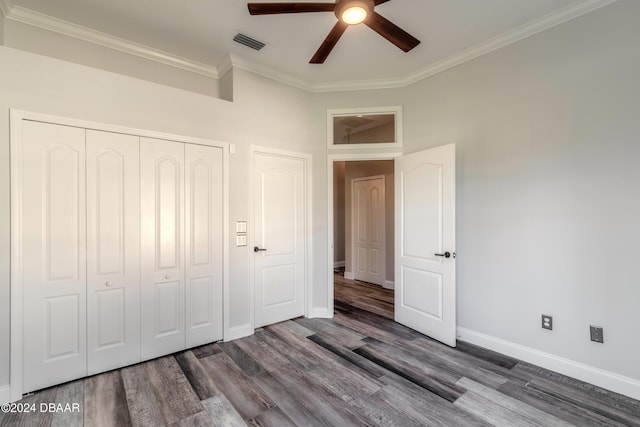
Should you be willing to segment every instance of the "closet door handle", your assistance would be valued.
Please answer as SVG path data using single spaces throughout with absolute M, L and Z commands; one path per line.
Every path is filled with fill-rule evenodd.
M 261 248 L 260 248 L 257 246 L 254 247 L 254 252 L 256 253 L 258 252 L 267 251 L 267 249 Z

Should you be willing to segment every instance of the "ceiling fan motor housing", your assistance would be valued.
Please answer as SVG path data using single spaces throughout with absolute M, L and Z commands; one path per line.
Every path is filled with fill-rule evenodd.
M 336 16 L 339 20 L 343 20 L 343 15 L 345 11 L 351 8 L 355 7 L 359 7 L 365 10 L 367 17 L 371 15 L 374 9 L 375 5 L 374 0 L 337 0 L 334 11 Z

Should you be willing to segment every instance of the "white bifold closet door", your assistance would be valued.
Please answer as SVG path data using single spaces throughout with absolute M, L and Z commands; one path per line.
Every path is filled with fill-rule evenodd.
M 21 253 L 22 257 L 23 317 L 23 391 L 31 391 L 87 375 L 86 328 L 86 277 L 85 130 L 72 127 L 24 121 L 21 172 L 22 230 Z
M 100 131 L 86 130 L 87 223 L 87 325 L 88 371 L 89 375 L 140 362 L 140 226 L 139 171 L 139 137 Z
M 220 148 L 201 146 L 141 137 L 141 174 L 142 274 L 142 304 L 141 308 L 142 360 L 181 350 L 186 347 L 222 339 L 222 244 L 222 152 Z

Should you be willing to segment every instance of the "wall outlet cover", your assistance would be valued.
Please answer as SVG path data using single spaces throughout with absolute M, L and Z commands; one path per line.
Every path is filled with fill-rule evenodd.
M 553 317 L 549 315 L 544 315 L 544 313 L 541 317 L 541 326 L 543 329 L 552 330 L 553 328 Z
M 602 343 L 604 342 L 603 335 L 603 329 L 602 327 L 590 325 L 590 339 L 595 342 Z

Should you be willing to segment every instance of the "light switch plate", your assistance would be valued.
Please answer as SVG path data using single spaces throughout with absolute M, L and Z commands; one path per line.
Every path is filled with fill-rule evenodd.
M 247 222 L 245 221 L 239 221 L 237 222 L 236 223 L 236 233 L 246 233 L 247 231 Z
M 246 246 L 247 244 L 247 236 L 245 235 L 240 235 L 236 236 L 236 246 L 239 247 Z

